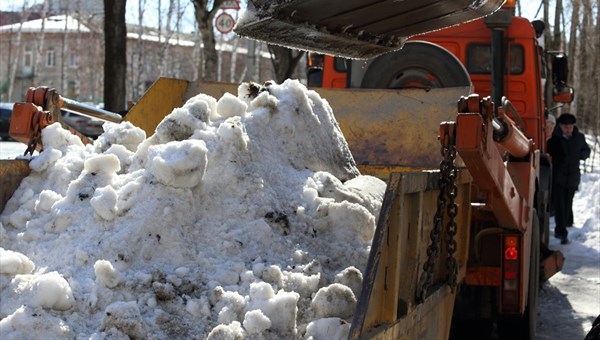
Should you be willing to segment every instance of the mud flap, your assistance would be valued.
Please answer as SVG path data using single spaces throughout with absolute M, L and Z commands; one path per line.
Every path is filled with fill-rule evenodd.
M 565 259 L 561 251 L 551 251 L 545 255 L 541 262 L 543 273 L 542 280 L 545 282 L 556 273 L 561 270 L 562 270 Z

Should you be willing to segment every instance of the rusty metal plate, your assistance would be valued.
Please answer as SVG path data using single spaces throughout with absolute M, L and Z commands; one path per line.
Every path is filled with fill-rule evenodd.
M 28 160 L 0 160 L 0 212 L 3 211 L 6 204 L 20 184 L 23 178 L 29 175 L 30 171 Z
M 396 168 L 438 169 L 441 158 L 441 146 L 438 140 L 440 122 L 456 120 L 457 102 L 461 97 L 471 94 L 471 87 L 456 87 L 454 88 L 435 88 L 428 91 L 420 89 L 390 90 L 346 89 L 314 89 L 329 102 L 354 158 L 362 173 L 371 173 L 370 168 L 374 169 L 373 173 L 386 169 L 390 171 Z

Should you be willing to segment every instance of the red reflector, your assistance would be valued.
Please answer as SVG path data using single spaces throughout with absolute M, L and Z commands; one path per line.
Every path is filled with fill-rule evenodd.
M 516 248 L 512 247 L 510 247 L 505 250 L 505 260 L 517 260 L 518 256 L 518 252 Z
M 517 275 L 517 273 L 515 272 L 505 272 L 504 274 L 504 278 L 507 280 L 511 280 L 516 279 Z
M 505 236 L 505 247 L 516 247 L 517 245 L 517 237 L 515 236 Z

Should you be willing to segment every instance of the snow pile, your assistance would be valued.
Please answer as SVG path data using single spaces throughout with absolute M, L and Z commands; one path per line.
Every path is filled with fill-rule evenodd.
M 154 135 L 146 139 L 144 132 L 128 123 L 105 123 L 105 133 L 92 145 L 83 146 L 79 140 L 54 124 L 43 131 L 44 150 L 30 162 L 32 171 L 12 197 L 0 217 L 0 338 L 205 338 L 341 338 L 347 335 L 360 288 L 385 184 L 372 177 L 360 176 L 328 103 L 296 81 L 289 80 L 282 84 L 240 84 L 237 96 L 228 94 L 217 100 L 201 93 L 176 109 L 159 124 Z

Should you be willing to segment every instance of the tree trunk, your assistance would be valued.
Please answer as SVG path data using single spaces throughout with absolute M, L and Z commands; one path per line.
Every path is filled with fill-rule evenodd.
M 66 1 L 65 21 L 63 30 L 61 46 L 60 65 L 60 82 L 59 93 L 66 93 L 65 78 L 65 67 L 66 55 L 68 52 L 67 43 L 68 45 L 68 37 L 69 33 L 68 32 L 69 28 L 68 25 L 68 21 L 70 10 L 70 1 Z
M 18 61 L 21 60 L 23 53 L 21 44 L 22 34 L 22 27 L 24 23 L 27 19 L 30 13 L 29 9 L 26 7 L 26 3 L 24 3 L 22 9 L 22 13 L 19 27 L 17 31 L 17 35 L 15 43 L 15 55 L 10 61 L 10 72 L 7 97 L 8 97 L 8 101 L 17 101 L 13 99 L 14 82 L 16 78 L 16 73 L 18 65 Z
M 579 24 L 580 0 L 572 0 L 572 12 L 568 48 L 568 55 L 572 61 L 573 66 L 576 61 L 577 41 L 578 43 L 577 35 L 577 31 Z M 569 72 L 567 83 L 573 86 L 576 72 Z
M 137 100 L 145 90 L 144 78 L 146 61 L 145 44 L 143 37 L 145 33 L 144 25 L 144 15 L 146 8 L 146 0 L 138 0 L 138 37 L 137 41 L 135 45 L 137 51 L 134 54 L 137 60 L 131 65 L 135 65 L 134 68 L 135 73 L 133 86 L 131 87 L 133 92 L 131 97 Z
M 552 49 L 553 45 L 552 41 L 552 37 L 549 22 L 549 0 L 543 0 L 543 19 L 547 27 L 544 32 L 544 53 Z M 549 66 L 546 70 L 547 74 L 544 92 L 545 96 L 545 102 L 548 107 L 552 106 L 552 78 Z M 542 57 L 546 60 L 546 65 L 552 65 L 548 62 L 549 60 L 549 55 L 545 53 Z
M 600 4 L 599 6 L 600 1 L 596 0 L 596 12 L 597 14 L 596 18 L 595 31 L 593 39 L 595 42 L 595 52 L 593 55 L 597 56 L 593 59 L 595 60 L 593 73 L 596 77 L 595 86 L 595 96 L 596 100 L 595 109 L 591 114 L 594 120 L 595 120 L 593 133 L 597 141 L 600 134 L 600 58 L 596 57 L 600 54 Z M 593 113 L 595 111 L 595 116 Z
M 581 77 L 581 85 L 579 90 L 580 94 L 577 98 L 578 128 L 586 132 L 591 125 L 591 120 L 589 116 L 598 108 L 594 108 L 595 104 L 593 88 L 594 80 L 594 76 L 592 73 L 592 61 L 594 56 L 593 46 L 589 39 L 593 37 L 593 20 L 589 17 L 592 9 L 590 0 L 583 0 L 583 11 L 580 36 L 584 39 L 581 39 L 580 49 L 578 55 L 578 64 Z
M 125 18 L 126 0 L 104 0 L 105 18 L 104 22 L 105 42 L 104 83 L 104 99 L 105 109 L 114 112 L 121 112 L 126 108 L 125 104 L 126 92 L 126 31 Z
M 271 60 L 275 71 L 276 77 L 276 82 L 281 83 L 285 80 L 292 77 L 297 66 L 300 60 L 304 54 L 304 51 L 294 50 L 290 49 L 286 47 L 275 45 L 268 45 L 269 50 L 271 54 Z
M 212 81 L 217 79 L 218 56 L 216 50 L 216 45 L 214 33 L 214 25 L 213 23 L 215 16 L 224 0 L 217 0 L 211 1 L 207 0 L 192 0 L 194 7 L 196 20 L 202 40 L 203 47 L 199 63 L 199 69 L 200 71 L 199 78 Z M 207 8 L 212 1 L 212 7 L 211 9 Z
M 563 46 L 561 36 L 561 20 L 563 8 L 562 4 L 562 0 L 556 0 L 554 22 L 553 39 L 552 50 L 559 50 L 563 49 Z
M 48 0 L 45 0 L 43 5 L 41 17 L 42 22 L 40 34 L 39 39 L 37 43 L 37 48 L 34 54 L 33 66 L 32 75 L 32 85 L 36 86 L 37 83 L 36 78 L 36 74 L 38 70 L 40 70 L 43 58 L 44 45 L 45 39 L 45 35 L 46 17 L 48 5 Z

